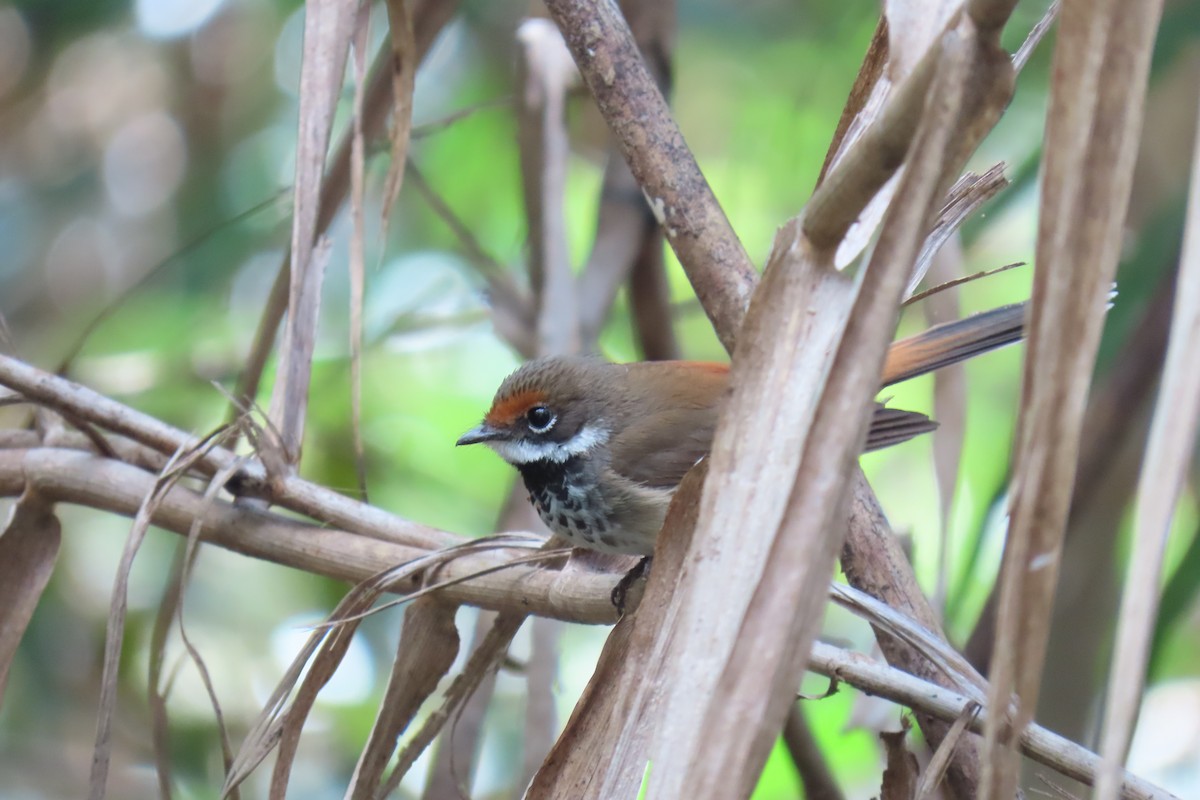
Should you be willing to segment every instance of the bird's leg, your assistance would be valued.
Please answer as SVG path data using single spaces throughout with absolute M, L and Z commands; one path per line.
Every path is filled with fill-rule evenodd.
M 645 578 L 649 570 L 653 556 L 645 556 L 623 576 L 613 589 L 611 593 L 611 602 L 617 610 L 619 616 L 624 616 L 627 597 L 629 591 L 637 581 Z

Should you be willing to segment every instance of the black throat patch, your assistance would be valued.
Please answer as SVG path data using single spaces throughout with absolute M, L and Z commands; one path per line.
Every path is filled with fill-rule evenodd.
M 518 465 L 530 497 L 541 518 L 553 532 L 570 540 L 582 540 L 586 543 L 592 543 L 609 532 L 612 525 L 611 512 L 600 490 L 594 472 L 582 457 L 573 457 L 564 462 L 541 460 Z

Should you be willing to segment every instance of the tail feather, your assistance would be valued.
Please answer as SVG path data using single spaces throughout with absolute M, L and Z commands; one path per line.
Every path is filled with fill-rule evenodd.
M 1021 340 L 1024 334 L 1026 303 L 1020 303 L 990 310 L 962 319 L 935 326 L 923 332 L 896 342 L 890 348 L 885 365 L 881 386 L 885 387 L 965 360 L 972 357 Z
M 890 348 L 885 365 L 881 386 L 885 387 L 965 360 L 972 357 L 1021 340 L 1024 334 L 1026 303 L 1021 303 L 995 309 L 933 327 L 919 334 L 895 342 Z M 865 449 L 869 451 L 891 446 L 936 429 L 937 423 L 920 413 L 888 408 L 880 404 L 876 406 Z
M 917 436 L 931 432 L 938 427 L 937 423 L 921 413 L 885 407 L 881 404 L 877 404 L 864 451 L 867 452 L 899 444 Z

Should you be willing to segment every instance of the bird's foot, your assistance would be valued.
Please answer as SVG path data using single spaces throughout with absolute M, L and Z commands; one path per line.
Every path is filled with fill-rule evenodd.
M 617 610 L 619 616 L 624 616 L 629 592 L 638 581 L 643 579 L 647 576 L 653 556 L 645 556 L 623 576 L 613 589 L 611 593 L 611 602 Z

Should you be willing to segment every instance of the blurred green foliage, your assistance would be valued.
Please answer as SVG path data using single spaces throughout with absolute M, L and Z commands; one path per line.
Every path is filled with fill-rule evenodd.
M 206 432 L 223 419 L 227 403 L 211 382 L 232 388 L 288 238 L 287 194 L 294 148 L 301 3 L 225 0 L 190 29 L 155 39 L 138 26 L 143 3 L 24 0 L 13 5 L 29 50 L 18 80 L 0 98 L 4 159 L 0 172 L 0 233 L 8 253 L 0 268 L 0 305 L 19 355 L 53 368 L 93 318 L 115 305 L 68 370 L 72 377 L 186 430 Z M 455 237 L 415 191 L 403 192 L 382 242 L 379 192 L 388 164 L 378 156 L 368 164 L 366 331 L 362 423 L 371 501 L 409 519 L 470 535 L 490 533 L 513 477 L 510 469 L 484 449 L 455 450 L 453 442 L 484 410 L 496 385 L 518 361 L 487 323 L 483 286 Z M 761 0 L 743 6 L 706 0 L 681 4 L 673 100 L 682 130 L 753 260 L 763 263 L 777 226 L 803 207 L 878 17 L 873 2 L 807 3 Z M 79 796 L 90 761 L 107 596 L 129 523 L 84 510 L 69 510 L 60 566 L 18 656 L 0 723 L 0 797 Z M 205 552 L 186 602 L 189 631 L 208 660 L 236 740 L 291 656 L 301 625 L 319 620 L 346 588 L 342 584 L 224 553 Z M 994 579 L 1003 528 L 1000 515 L 1020 382 L 1020 349 L 1012 348 L 968 364 L 969 404 L 963 462 L 952 515 L 949 630 L 965 638 Z M 411 157 L 492 257 L 522 276 L 525 237 L 513 113 L 501 102 L 413 143 Z M 966 272 L 1034 259 L 1037 173 L 1052 35 L 1023 74 L 1012 107 L 972 167 L 1007 161 L 1014 186 L 964 230 Z M 442 36 L 418 77 L 414 121 L 423 124 L 464 108 L 514 96 L 512 32 L 523 5 L 476 1 Z M 308 478 L 355 493 L 348 363 L 348 219 L 334 223 L 302 471 Z M 319 705 L 296 780 L 305 797 L 337 797 L 370 728 L 397 637 L 397 613 L 364 625 L 358 676 Z M 155 531 L 135 566 L 124 664 L 114 797 L 152 794 L 145 684 L 147 638 L 177 539 Z M 911 536 L 919 576 L 932 589 L 941 527 L 929 440 L 862 459 L 897 531 Z M 1182 215 L 1182 187 L 1159 193 L 1131 249 L 1102 365 L 1174 262 Z M 172 745 L 181 797 L 209 797 L 220 769 L 211 712 L 176 639 L 172 644 Z M 846 729 L 858 695 L 847 690 L 804 707 L 848 797 L 877 793 L 881 753 L 872 732 Z M 146 116 L 168 120 L 184 144 L 181 177 L 157 203 L 134 214 L 120 209 L 123 196 L 159 179 L 114 162 L 113 140 Z M 573 262 L 582 265 L 593 237 L 604 142 L 599 120 L 580 96 L 570 110 L 574 139 L 566 213 Z M 502 674 L 476 787 L 479 796 L 499 796 L 514 779 L 521 746 L 522 681 Z M 1200 576 L 1194 542 L 1172 578 L 1167 609 L 1175 625 L 1159 637 L 1193 673 L 1200 652 L 1193 603 Z M 667 256 L 678 331 L 688 358 L 720 359 L 724 356 L 672 254 Z M 574 628 L 566 634 L 558 696 L 563 720 L 587 678 L 605 630 Z M 962 288 L 963 313 L 1026 298 L 1032 274 L 1028 266 Z M 1194 3 L 1169 7 L 1156 76 L 1193 48 L 1200 24 Z M 795 768 L 777 747 L 754 798 L 762 800 L 800 796 Z M 610 358 L 637 359 L 623 297 L 600 343 Z M 927 377 L 890 390 L 895 406 L 930 411 L 933 380 Z M 869 648 L 871 635 L 863 624 L 834 613 L 827 634 Z M 1004 39 L 1014 49 L 1043 10 L 1041 3 L 1022 3 Z M 138 97 L 89 80 L 96 72 L 149 81 Z M 904 315 L 902 335 L 928 325 L 919 306 Z M 148 138 L 147 160 L 170 143 Z M 269 401 L 270 372 L 259 401 Z M 349 112 L 348 84 L 339 121 Z

